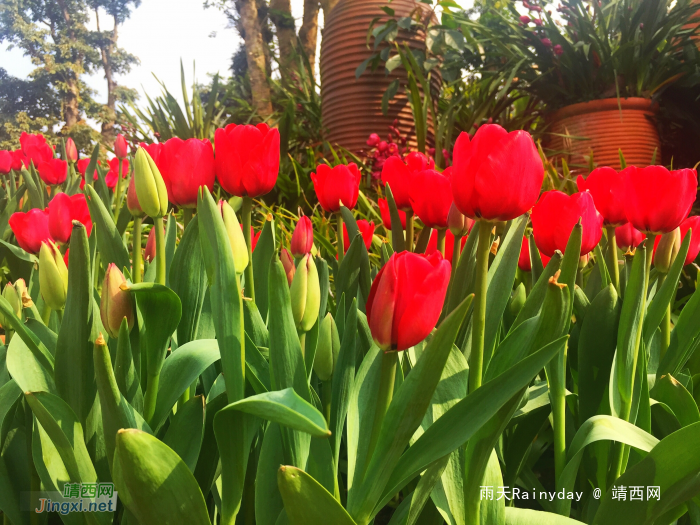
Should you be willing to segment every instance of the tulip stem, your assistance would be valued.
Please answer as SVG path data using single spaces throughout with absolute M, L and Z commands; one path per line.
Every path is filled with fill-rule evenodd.
M 49 325 L 51 313 L 51 309 L 48 305 L 48 304 L 44 303 L 44 305 L 43 309 L 41 313 L 42 319 L 46 327 L 50 326 Z
M 339 266 L 342 263 L 344 255 L 345 250 L 344 249 L 343 224 L 343 219 L 341 213 L 337 211 L 336 216 L 336 229 L 337 239 L 338 261 Z
M 141 273 L 143 264 L 142 245 L 141 247 L 142 237 L 142 218 L 138 217 L 134 217 L 133 226 L 133 237 L 132 241 L 133 247 L 132 276 L 132 283 L 140 283 L 142 278 Z
M 437 231 L 437 248 L 440 253 L 441 253 L 444 258 L 445 255 L 445 245 L 446 229 L 440 227 Z
M 122 184 L 122 164 L 123 160 L 119 158 L 118 165 L 117 182 L 116 184 L 114 198 L 115 207 L 114 216 L 114 221 L 116 225 L 119 215 L 121 202 Z
M 667 306 L 665 314 L 660 326 L 661 330 L 660 351 L 659 360 L 661 361 L 670 345 L 671 329 L 671 302 Z M 662 285 L 667 276 L 667 274 L 660 273 L 658 278 L 657 291 Z
M 606 226 L 607 231 L 608 241 L 607 247 L 608 257 L 608 267 L 612 281 L 612 283 L 619 296 L 620 292 L 619 270 L 615 226 Z
M 146 392 L 144 398 L 144 410 L 143 415 L 144 419 L 147 423 L 152 424 L 151 420 L 154 415 L 159 384 L 159 374 L 148 374 Z
M 384 418 L 392 400 L 395 382 L 396 369 L 398 360 L 398 352 L 390 350 L 388 351 L 382 351 L 381 362 L 380 382 L 377 395 L 375 413 L 367 452 L 365 468 L 369 464 L 371 459 L 379 437 Z M 364 472 L 361 473 L 360 480 L 364 476 Z
M 406 211 L 406 228 L 405 237 L 406 249 L 409 253 L 413 251 L 414 225 L 414 214 L 412 210 L 408 210 L 410 211 Z
M 255 301 L 254 278 L 253 269 L 252 246 L 251 232 L 252 222 L 252 198 L 248 196 L 244 196 L 242 206 L 242 216 L 244 237 L 248 253 L 248 264 L 245 269 L 245 295 Z
M 491 245 L 491 233 L 493 226 L 490 222 L 479 220 L 475 293 L 472 323 L 472 346 L 469 361 L 470 366 L 469 373 L 469 393 L 473 392 L 480 387 L 482 382 L 484 351 L 486 300 L 489 256 Z
M 453 248 L 452 258 L 451 265 L 452 263 L 451 273 L 451 283 L 454 282 L 456 271 L 457 266 L 458 266 L 461 253 L 461 241 L 464 236 L 458 235 L 454 235 Z
M 183 215 L 184 229 L 186 230 L 187 227 L 191 220 L 192 219 L 194 210 L 191 208 L 183 208 Z
M 156 283 L 163 285 L 166 283 L 166 266 L 165 245 L 164 224 L 163 217 L 154 218 L 156 233 L 155 231 L 156 243 Z

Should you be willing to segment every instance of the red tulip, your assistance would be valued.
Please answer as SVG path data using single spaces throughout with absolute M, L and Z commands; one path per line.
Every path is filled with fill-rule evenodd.
M 151 157 L 161 172 L 164 168 L 161 162 L 160 156 L 164 148 L 164 143 L 155 143 L 147 144 L 142 142 L 138 146 L 144 148 Z
M 15 236 L 20 247 L 30 253 L 37 254 L 40 250 L 43 241 L 53 240 L 49 230 L 49 208 L 42 210 L 34 207 L 27 212 L 19 212 L 12 214 L 9 220 L 9 224 Z
M 357 221 L 357 225 L 360 233 L 362 237 L 367 250 L 370 250 L 375 228 L 374 222 L 370 222 L 361 219 Z M 343 224 L 344 251 L 346 254 L 350 245 L 350 241 L 349 237 L 345 223 Z
M 294 230 L 291 241 L 291 253 L 296 257 L 301 257 L 311 252 L 313 244 L 313 226 L 311 220 L 306 216 L 301 216 Z
M 239 196 L 257 197 L 268 193 L 275 185 L 279 171 L 280 155 L 280 138 L 279 131 L 275 128 L 270 128 L 267 124 L 261 123 L 256 126 L 231 124 L 227 126 L 216 130 L 215 135 L 216 158 L 215 156 L 216 175 L 222 187 L 229 193 Z
M 84 194 L 76 194 L 69 197 L 66 193 L 58 192 L 49 203 L 49 232 L 54 240 L 63 244 L 68 243 L 71 235 L 73 226 L 72 221 L 76 220 L 84 224 L 89 236 L 92 228 L 92 223 L 91 218 Z
M 447 226 L 453 235 L 459 235 L 463 236 L 470 232 L 475 222 L 461 213 L 453 202 L 450 207 L 447 219 Z M 444 174 L 449 170 L 446 170 L 442 172 Z
M 388 203 L 386 199 L 378 199 L 378 204 L 383 225 L 387 230 L 391 230 L 391 220 L 389 208 Z M 406 212 L 399 209 L 398 212 L 401 223 L 402 228 L 406 228 Z
M 78 159 L 78 153 L 76 145 L 72 138 L 68 138 L 65 144 L 66 158 L 65 160 L 69 162 L 76 162 Z
M 558 250 L 564 253 L 571 232 L 578 221 L 582 220 L 582 239 L 580 255 L 585 255 L 592 251 L 601 239 L 602 233 L 603 217 L 596 209 L 591 194 L 587 192 L 577 193 L 570 196 L 562 192 L 554 190 L 544 193 L 532 211 L 532 217 L 533 233 L 536 245 L 541 252 L 550 257 Z
M 601 167 L 592 171 L 585 179 L 580 175 L 577 179 L 577 184 L 579 192 L 590 191 L 594 201 L 596 209 L 603 215 L 606 225 L 619 226 L 627 222 L 623 202 L 619 200 L 620 194 L 619 188 L 621 187 L 625 171 L 629 169 L 636 169 L 633 167 L 627 168 L 619 173 L 611 167 Z M 615 188 L 615 194 L 613 194 L 613 188 Z
M 359 192 L 359 186 L 361 179 L 361 174 L 355 163 L 351 163 L 347 165 L 340 164 L 332 168 L 325 164 L 318 165 L 315 173 L 310 173 L 319 202 L 324 209 L 329 212 L 335 212 L 339 211 L 341 204 L 351 210 L 356 205 Z
M 292 256 L 286 248 L 282 248 L 280 255 L 280 259 L 283 265 L 286 276 L 288 281 L 288 285 L 291 286 L 296 270 L 294 260 Z
M 28 158 L 28 161 L 32 161 L 37 168 L 39 163 L 49 161 L 54 158 L 54 151 L 52 147 L 48 145 L 44 136 L 40 134 L 30 134 L 23 131 L 19 140 L 23 154 Z
M 156 240 L 155 236 L 156 232 L 154 225 L 149 232 L 147 242 L 144 251 L 144 257 L 145 261 L 150 262 L 155 258 L 156 254 Z M 165 228 L 163 231 L 165 235 Z
M 631 223 L 628 222 L 615 228 L 616 243 L 619 248 L 624 251 L 628 251 L 631 249 L 636 248 L 645 238 L 644 234 L 633 227 Z
M 462 132 L 456 142 L 453 155 L 452 189 L 456 205 L 463 214 L 471 218 L 480 218 L 490 221 L 506 221 L 517 217 L 530 210 L 537 200 L 544 177 L 544 170 L 539 154 L 531 137 L 527 132 L 519 130 L 509 133 L 499 125 L 487 124 L 479 128 L 470 144 L 467 132 Z
M 127 207 L 129 211 L 133 217 L 143 217 L 146 215 L 141 208 L 136 192 L 135 185 L 135 180 L 133 176 L 130 180 L 129 185 L 127 191 Z
M 108 172 L 105 177 L 105 182 L 108 188 L 112 189 L 116 187 L 118 179 L 119 163 L 119 159 L 115 157 L 110 160 L 108 164 L 110 168 Z M 129 160 L 122 160 L 122 178 L 126 178 L 129 172 Z
M 48 185 L 56 185 L 61 184 L 65 181 L 67 174 L 67 161 L 56 158 L 51 158 L 49 161 L 40 161 L 36 167 L 39 173 L 40 178 Z
M 86 158 L 87 159 L 82 159 L 78 160 L 76 164 L 78 172 L 80 173 L 82 179 L 80 185 L 80 189 L 83 189 L 85 184 L 85 173 L 91 160 Z M 98 180 L 98 172 L 96 168 L 93 174 L 93 180 Z M 98 159 L 97 165 L 101 165 L 101 163 Z
M 531 271 L 531 261 L 529 247 L 529 240 L 527 236 L 523 236 L 523 240 L 521 246 L 521 250 L 519 255 L 518 266 L 520 270 L 528 272 Z
M 122 160 L 128 158 L 128 146 L 125 138 L 122 134 L 118 134 L 114 144 L 114 151 L 117 158 Z
M 670 232 L 677 228 L 688 215 L 696 196 L 698 182 L 696 170 L 692 169 L 685 169 L 670 171 L 662 166 L 649 166 L 645 168 L 635 168 L 623 171 L 623 183 L 618 191 L 621 195 L 615 197 L 623 202 L 627 219 L 638 230 L 644 233 L 659 234 Z
M 425 170 L 434 168 L 434 161 L 421 153 L 417 152 L 412 152 L 406 156 L 405 161 L 397 156 L 388 157 L 385 162 L 382 169 L 381 177 L 384 184 L 389 183 L 397 208 L 407 211 L 411 211 L 410 193 L 412 186 L 412 179 L 414 174 Z
M 450 277 L 450 263 L 437 252 L 429 256 L 403 251 L 394 254 L 376 276 L 371 287 L 366 307 L 368 323 L 374 340 L 383 349 L 405 350 L 425 339 L 435 326 L 441 313 Z
M 63 258 L 65 263 L 66 267 L 68 267 L 69 261 L 69 249 L 66 249 L 66 251 Z
M 184 140 L 176 137 L 170 139 L 164 144 L 160 154 L 159 162 L 154 160 L 159 168 L 167 189 L 168 199 L 172 204 L 181 207 L 196 207 L 198 191 L 200 187 L 205 186 L 212 192 L 215 178 L 214 153 L 209 140 L 192 139 Z
M 29 161 L 20 148 L 11 152 L 12 156 L 12 167 L 11 165 L 12 170 L 19 171 L 21 170 L 23 166 L 27 168 Z
M 254 251 L 258 241 L 262 232 L 262 230 L 256 233 L 255 234 L 254 227 L 252 226 L 250 227 L 251 235 L 251 251 Z M 242 230 L 243 229 L 243 225 L 241 224 L 240 226 Z
M 5 150 L 0 150 L 0 174 L 7 174 L 11 171 L 13 163 L 13 157 L 12 152 Z
M 680 228 L 681 239 L 683 239 L 690 228 L 691 231 L 691 238 L 689 250 L 685 260 L 684 265 L 687 265 L 693 262 L 697 257 L 700 252 L 700 216 L 693 216 L 686 219 L 681 223 Z
M 450 262 L 453 260 L 454 248 L 454 236 L 449 230 L 445 230 L 445 251 L 444 258 Z M 437 240 L 438 234 L 437 230 L 433 230 L 429 239 L 425 252 L 426 255 L 430 255 L 438 251 L 437 246 Z M 466 235 L 461 238 L 461 248 L 464 248 L 467 239 Z
M 435 170 L 426 170 L 413 175 L 410 193 L 410 198 L 413 210 L 426 227 L 437 228 L 446 228 L 448 214 L 453 201 L 450 179 Z

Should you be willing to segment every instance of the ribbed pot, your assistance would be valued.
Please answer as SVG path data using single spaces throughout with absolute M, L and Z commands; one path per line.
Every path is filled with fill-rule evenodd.
M 381 25 L 387 16 L 380 8 L 387 5 L 386 0 L 340 0 L 331 12 L 324 26 L 320 62 L 322 109 L 323 124 L 326 129 L 326 139 L 332 144 L 338 144 L 354 152 L 367 148 L 366 141 L 370 133 L 376 133 L 385 138 L 394 120 L 398 120 L 398 128 L 408 139 L 407 145 L 412 148 L 417 147 L 413 115 L 404 90 L 407 80 L 406 70 L 402 67 L 395 68 L 388 76 L 382 64 L 373 73 L 368 67 L 359 78 L 355 79 L 355 72 L 358 66 L 373 53 L 372 44 L 367 48 L 367 31 L 373 19 L 382 18 L 374 27 Z M 397 18 L 407 16 L 420 9 L 426 17 L 430 7 L 412 0 L 393 0 L 390 5 Z M 409 32 L 401 30 L 396 41 L 401 45 L 407 44 L 411 49 L 425 49 L 424 34 L 420 32 Z M 381 107 L 382 98 L 389 84 L 398 77 L 401 87 L 389 106 L 388 115 L 383 115 Z M 431 91 L 435 102 L 440 88 L 440 79 L 434 71 L 431 86 Z M 432 118 L 429 113 L 426 143 L 431 147 L 434 142 Z
M 570 166 L 587 171 L 591 152 L 596 166 L 610 166 L 620 170 L 619 150 L 623 152 L 626 163 L 630 165 L 645 166 L 651 164 L 656 150 L 656 159 L 661 159 L 659 136 L 654 121 L 655 110 L 651 100 L 640 98 L 632 98 L 620 99 L 610 98 L 575 104 L 562 108 L 551 116 L 549 130 L 549 147 L 554 155 L 566 158 Z

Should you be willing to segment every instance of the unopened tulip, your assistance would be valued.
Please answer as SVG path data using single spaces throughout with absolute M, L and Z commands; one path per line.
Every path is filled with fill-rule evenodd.
M 296 258 L 302 257 L 311 251 L 313 244 L 313 226 L 311 220 L 306 216 L 301 216 L 294 230 L 291 241 L 291 253 Z
M 424 170 L 413 175 L 410 193 L 410 199 L 413 210 L 426 227 L 437 228 L 446 228 L 448 214 L 453 201 L 450 179 L 441 173 L 434 170 Z
M 54 152 L 51 146 L 46 141 L 45 137 L 41 134 L 31 134 L 24 132 L 22 132 L 19 140 L 23 154 L 27 157 L 27 164 L 32 161 L 35 167 L 37 167 L 39 163 L 51 160 L 54 156 Z
M 2 293 L 3 298 L 8 301 L 11 306 L 13 311 L 17 317 L 20 317 L 22 305 L 21 301 L 21 297 L 18 293 L 16 288 L 12 284 L 8 282 Z M 0 326 L 6 329 L 10 328 L 3 314 L 0 311 Z
M 234 261 L 235 270 L 237 274 L 241 274 L 249 264 L 248 253 L 243 233 L 241 226 L 233 209 L 226 201 L 222 200 L 219 203 L 220 210 L 231 247 Z
M 39 162 L 36 167 L 40 177 L 46 185 L 57 185 L 61 184 L 66 180 L 67 174 L 67 161 L 56 158 L 51 158 L 50 160 Z
M 693 262 L 697 257 L 700 252 L 700 216 L 693 216 L 684 220 L 680 227 L 681 239 L 684 239 L 688 231 L 691 230 L 691 239 L 689 249 L 684 264 L 684 266 Z
M 109 167 L 109 171 L 105 176 L 105 183 L 109 189 L 113 189 L 117 186 L 118 182 L 119 164 L 119 158 L 113 158 L 108 163 Z M 121 160 L 121 175 L 122 179 L 126 178 L 129 172 L 129 160 Z
M 13 161 L 13 157 L 12 152 L 5 150 L 0 150 L 0 174 L 5 175 L 9 173 L 12 169 Z
M 384 184 L 389 184 L 393 196 L 398 209 L 405 211 L 412 210 L 410 198 L 413 185 L 413 175 L 422 171 L 434 168 L 434 161 L 421 153 L 417 152 L 413 152 L 408 154 L 404 160 L 397 156 L 388 157 L 383 165 L 381 177 Z
M 611 167 L 601 167 L 595 169 L 584 179 L 583 175 L 577 178 L 577 187 L 580 192 L 589 191 L 593 198 L 595 206 L 603 217 L 606 225 L 615 226 L 620 226 L 627 222 L 623 203 L 620 199 L 621 195 L 620 189 L 622 184 L 625 169 L 619 173 Z M 634 170 L 634 167 L 627 168 L 627 170 Z
M 603 216 L 596 209 L 591 194 L 587 192 L 577 193 L 570 196 L 562 192 L 554 190 L 544 193 L 532 211 L 533 236 L 536 244 L 540 251 L 551 258 L 556 250 L 564 253 L 572 230 L 581 219 L 582 227 L 582 238 L 580 255 L 585 255 L 592 251 L 601 239 L 602 235 Z
M 681 236 L 680 228 L 677 228 L 671 232 L 656 237 L 653 252 L 653 264 L 657 271 L 663 274 L 667 274 L 680 249 L 682 239 Z
M 163 217 L 167 212 L 168 203 L 167 190 L 165 184 L 158 168 L 153 160 L 144 148 L 140 148 L 136 151 L 135 158 L 134 175 L 137 198 L 144 213 L 150 217 L 155 218 Z
M 46 304 L 53 310 L 60 310 L 64 307 L 67 295 L 68 279 L 68 271 L 61 253 L 53 242 L 49 241 L 42 244 L 39 257 L 39 272 L 40 292 Z
M 447 226 L 452 234 L 456 236 L 464 236 L 470 231 L 474 223 L 474 221 L 462 214 L 453 202 L 450 207 L 447 219 Z
M 135 176 L 130 179 L 129 185 L 127 191 L 127 207 L 132 216 L 136 218 L 141 218 L 145 216 L 145 214 L 141 208 L 138 199 L 136 192 L 135 183 Z
M 645 235 L 632 226 L 629 222 L 615 228 L 615 234 L 618 247 L 624 252 L 626 252 L 634 249 L 645 239 Z
M 282 248 L 280 255 L 280 259 L 283 265 L 286 276 L 288 281 L 288 285 L 291 286 L 296 270 L 294 259 L 286 248 Z
M 65 144 L 66 158 L 65 160 L 72 163 L 78 161 L 78 153 L 76 145 L 72 138 L 68 138 Z
M 350 210 L 356 205 L 359 194 L 359 186 L 361 179 L 361 174 L 355 162 L 347 165 L 341 164 L 332 168 L 325 164 L 318 165 L 315 173 L 310 173 L 318 199 L 323 209 L 329 212 L 335 212 L 339 211 L 341 204 Z
M 122 134 L 118 134 L 114 144 L 114 151 L 117 158 L 121 160 L 128 158 L 128 146 L 125 138 Z
M 20 247 L 29 253 L 36 254 L 40 251 L 42 242 L 52 239 L 49 229 L 49 212 L 48 208 L 44 210 L 34 208 L 26 212 L 17 212 L 11 215 L 9 221 L 9 225 L 17 240 Z
M 243 197 L 248 196 L 254 198 L 268 193 L 275 185 L 279 171 L 280 155 L 280 138 L 279 129 L 271 128 L 266 124 L 262 123 L 256 126 L 231 124 L 223 128 L 217 129 L 215 133 L 215 147 L 216 151 L 215 162 L 217 179 L 221 185 L 228 193 Z
M 160 153 L 162 162 L 155 162 L 159 167 L 167 189 L 169 201 L 179 207 L 196 208 L 198 191 L 203 185 L 213 191 L 215 176 L 215 168 L 214 153 L 211 143 L 206 139 L 202 140 L 194 138 L 185 140 L 175 137 L 166 141 Z
M 327 313 L 325 318 L 320 322 L 316 352 L 313 365 L 314 370 L 321 381 L 328 381 L 331 379 L 340 349 L 340 342 L 339 335 L 336 324 L 331 314 Z
M 662 166 L 649 166 L 644 168 L 627 169 L 622 173 L 623 183 L 619 189 L 620 195 L 616 197 L 623 202 L 627 220 L 638 230 L 644 233 L 655 234 L 661 234 L 670 232 L 677 228 L 688 215 L 696 197 L 698 183 L 696 169 L 683 169 L 671 171 Z
M 405 350 L 425 339 L 430 333 L 440 317 L 450 277 L 451 264 L 438 252 L 429 256 L 403 251 L 393 254 L 374 279 L 366 305 L 367 318 L 373 338 L 379 347 L 386 351 L 391 349 L 399 351 Z
M 358 230 L 363 239 L 363 241 L 367 250 L 370 250 L 375 228 L 374 222 L 370 222 L 361 219 L 357 221 Z M 351 242 L 348 235 L 347 228 L 345 224 L 343 224 L 343 229 L 344 247 L 345 253 L 348 250 Z
M 543 164 L 531 136 L 527 132 L 520 130 L 509 133 L 499 125 L 488 124 L 480 127 L 471 142 L 467 133 L 462 131 L 456 142 L 453 155 L 452 188 L 455 203 L 460 211 L 467 217 L 492 221 L 506 221 L 516 218 L 530 210 L 537 200 L 544 177 Z
M 155 235 L 156 231 L 154 225 L 149 232 L 149 233 L 144 251 L 144 261 L 151 262 L 155 258 L 156 254 L 156 237 Z
M 290 293 L 293 318 L 298 331 L 304 333 L 309 331 L 315 323 L 318 317 L 320 305 L 320 285 L 316 265 L 311 255 L 307 253 L 298 265 L 291 286 Z
M 377 200 L 383 225 L 387 230 L 391 230 L 391 219 L 389 207 L 387 200 L 381 198 Z M 406 227 L 406 212 L 400 209 L 398 209 L 399 218 L 401 222 L 401 226 L 404 230 Z
M 92 228 L 92 222 L 85 196 L 79 193 L 69 197 L 66 193 L 58 192 L 49 203 L 49 232 L 54 240 L 63 244 L 68 243 L 72 232 L 73 225 L 72 221 L 77 220 L 84 225 L 89 236 Z
M 529 239 L 527 236 L 523 236 L 518 262 L 518 266 L 521 270 L 526 272 L 530 272 L 532 268 L 529 247 Z
M 100 304 L 100 314 L 102 323 L 111 338 L 117 338 L 119 333 L 123 318 L 126 318 L 129 330 L 132 329 L 134 322 L 134 306 L 130 291 L 120 288 L 127 283 L 123 274 L 114 263 L 110 263 L 106 271 L 104 279 Z

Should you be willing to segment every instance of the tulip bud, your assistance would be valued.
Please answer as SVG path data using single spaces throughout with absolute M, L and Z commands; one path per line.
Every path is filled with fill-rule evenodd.
M 104 279 L 100 304 L 100 314 L 102 323 L 109 335 L 113 338 L 118 337 L 122 321 L 125 317 L 130 331 L 133 326 L 134 322 L 134 310 L 133 301 L 130 292 L 122 287 L 126 288 L 127 282 L 123 274 L 114 263 L 110 263 L 106 271 Z
M 25 280 L 21 278 L 15 281 L 14 286 L 21 301 L 21 305 L 23 308 L 32 307 L 34 304 L 28 291 Z
M 68 277 L 68 270 L 61 254 L 56 245 L 52 241 L 43 242 L 40 250 L 39 265 L 39 272 L 40 290 L 43 298 L 47 305 L 54 310 L 60 310 L 64 307 L 67 295 Z
M 455 236 L 463 236 L 468 232 L 474 222 L 462 214 L 457 208 L 453 202 L 448 213 L 447 222 L 447 226 L 452 234 Z
M 303 215 L 299 220 L 292 235 L 291 244 L 291 252 L 295 258 L 300 258 L 309 253 L 313 245 L 313 227 L 310 219 Z
M 242 229 L 233 208 L 225 201 L 221 199 L 219 206 L 230 243 L 233 255 L 236 274 L 242 274 L 249 263 L 248 253 Z
M 69 162 L 76 162 L 78 159 L 78 153 L 76 145 L 72 138 L 68 138 L 66 142 L 65 147 L 66 156 L 65 160 Z
M 680 227 L 661 236 L 658 240 L 654 247 L 653 262 L 657 271 L 663 274 L 667 274 L 680 249 L 681 241 Z
M 145 149 L 141 147 L 136 151 L 134 162 L 134 174 L 136 194 L 141 208 L 147 216 L 154 218 L 158 218 L 164 216 L 167 211 L 168 203 L 167 190 L 163 179 L 158 168 L 153 160 Z
M 114 149 L 116 157 L 121 160 L 126 159 L 128 155 L 128 148 L 127 143 L 123 135 L 119 134 L 116 139 L 114 145 Z
M 128 188 L 127 193 L 127 207 L 129 211 L 133 217 L 140 218 L 145 215 L 139 203 L 138 198 L 136 193 L 135 182 L 135 177 L 131 177 Z
M 21 297 L 18 293 L 15 287 L 10 283 L 8 283 L 2 293 L 3 298 L 7 300 L 16 316 L 19 317 L 21 313 Z M 5 318 L 0 312 L 0 326 L 7 328 L 8 326 Z
M 151 262 L 155 258 L 156 254 L 156 240 L 155 235 L 156 231 L 154 225 L 149 232 L 147 241 L 144 252 L 144 258 L 147 262 Z
M 318 339 L 313 366 L 314 370 L 321 381 L 327 381 L 331 379 L 336 361 L 339 353 L 340 345 L 339 335 L 336 324 L 331 314 L 329 312 L 324 319 L 320 322 Z
M 283 265 L 288 282 L 288 285 L 291 286 L 296 270 L 294 260 L 289 252 L 286 248 L 282 248 L 280 256 L 280 259 Z
M 320 305 L 320 285 L 316 266 L 312 256 L 307 254 L 299 263 L 292 281 L 290 293 L 291 297 L 292 311 L 296 327 L 301 332 L 307 332 L 312 328 L 318 317 Z

